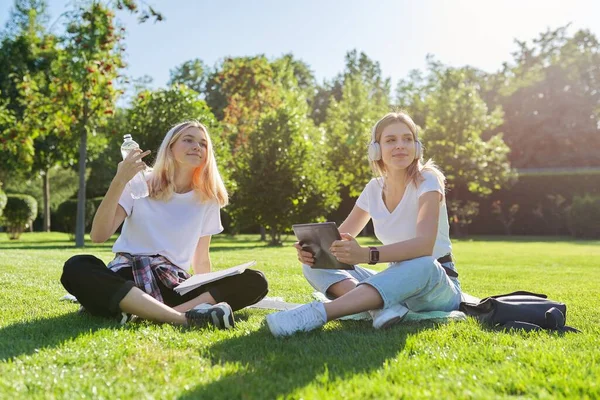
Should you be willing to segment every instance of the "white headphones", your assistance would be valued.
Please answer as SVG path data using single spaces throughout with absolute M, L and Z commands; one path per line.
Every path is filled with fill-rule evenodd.
M 374 126 L 372 130 L 371 141 L 368 147 L 368 157 L 369 161 L 376 161 L 381 160 L 381 149 L 380 145 L 376 140 L 376 130 L 379 123 L 378 121 Z M 421 159 L 423 155 L 422 152 L 422 147 L 420 142 L 418 139 L 418 131 L 414 133 L 416 138 L 415 145 L 415 159 Z

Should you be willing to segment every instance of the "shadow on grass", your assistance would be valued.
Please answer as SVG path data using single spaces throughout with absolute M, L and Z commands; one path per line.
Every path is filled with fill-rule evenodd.
M 79 248 L 74 245 L 69 245 L 65 244 L 57 245 L 48 244 L 40 245 L 25 245 L 8 246 L 4 246 L 0 245 L 0 250 L 81 250 L 81 252 L 85 252 L 89 250 L 110 250 L 111 246 L 101 245 L 87 245 L 83 248 Z
M 503 235 L 472 235 L 474 236 L 460 237 L 454 237 L 452 240 L 456 242 L 498 242 L 521 243 L 569 243 L 579 245 L 589 246 L 593 245 L 596 246 L 600 242 L 597 240 L 590 240 L 576 239 L 570 236 L 537 236 Z
M 73 339 L 84 333 L 94 332 L 103 329 L 119 329 L 123 328 L 117 322 L 109 319 L 93 317 L 75 312 L 55 317 L 39 319 L 17 323 L 0 328 L 0 361 L 6 361 L 24 355 L 29 355 L 39 350 L 58 346 L 66 340 Z
M 89 253 L 94 250 L 103 250 L 110 251 L 112 246 L 112 242 L 110 245 L 103 244 L 93 245 L 87 245 L 83 248 L 79 248 L 74 245 L 66 244 L 35 244 L 31 245 L 27 244 L 9 246 L 0 244 L 0 250 L 79 250 L 83 253 Z M 265 244 L 261 245 L 251 246 L 227 246 L 211 245 L 210 250 L 212 252 L 243 250 L 249 250 L 259 248 L 269 249 Z
M 365 321 L 343 321 L 339 329 L 298 334 L 290 338 L 276 339 L 272 337 L 267 327 L 263 325 L 260 329 L 247 335 L 220 341 L 201 351 L 204 357 L 209 356 L 214 364 L 240 364 L 239 372 L 223 376 L 217 381 L 197 387 L 179 397 L 180 399 L 217 398 L 229 399 L 234 398 L 288 398 L 295 391 L 315 382 L 322 386 L 335 385 L 337 380 L 378 370 L 384 366 L 386 361 L 394 358 L 403 351 L 408 337 L 422 330 L 434 328 L 436 323 L 425 323 L 394 328 L 383 331 L 376 331 Z
M 111 238 L 109 241 L 102 243 L 96 243 L 86 240 L 84 247 L 78 248 L 73 241 L 66 238 L 62 239 L 57 239 L 45 240 L 41 238 L 30 237 L 25 240 L 7 241 L 0 241 L 0 250 L 74 250 L 78 249 L 84 252 L 87 250 L 110 250 L 115 243 L 116 237 Z M 213 237 L 211 247 L 211 251 L 237 250 L 247 250 L 259 248 L 271 249 L 267 242 L 245 238 L 232 237 L 228 236 L 222 237 Z
M 108 329 L 136 329 L 152 322 L 147 321 L 131 322 L 125 325 L 120 325 L 116 320 L 95 316 L 85 313 L 74 312 L 51 318 L 43 318 L 24 322 L 20 322 L 0 328 L 0 362 L 9 360 L 24 355 L 28 355 L 43 349 L 57 347 L 67 340 L 74 339 L 83 334 L 93 333 L 99 330 Z M 235 317 L 238 322 L 247 321 L 251 316 L 247 309 L 236 312 Z

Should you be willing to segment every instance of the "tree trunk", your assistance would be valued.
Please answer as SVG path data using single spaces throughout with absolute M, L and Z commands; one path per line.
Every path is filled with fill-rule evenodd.
M 42 171 L 43 177 L 43 189 L 44 215 L 43 232 L 51 232 L 50 205 L 50 190 L 49 173 L 49 169 L 44 170 L 46 171 Z
M 266 241 L 266 230 L 264 226 L 260 226 L 260 240 L 262 241 Z
M 270 232 L 271 242 L 270 240 L 270 245 L 275 246 L 280 245 L 281 243 L 279 238 L 278 237 L 278 233 L 276 227 L 271 227 Z
M 87 145 L 87 131 L 84 122 L 81 126 L 81 134 L 79 150 L 79 184 L 77 208 L 76 229 L 76 247 L 84 247 L 85 223 L 85 212 L 86 188 L 85 175 L 86 167 Z
M 75 235 L 76 247 L 80 248 L 85 246 L 85 228 L 86 224 L 85 217 L 86 189 L 85 172 L 86 174 L 87 142 L 87 129 L 91 114 L 90 105 L 90 101 L 87 94 L 90 87 L 89 76 L 85 75 L 82 86 L 83 100 L 81 119 L 78 124 L 80 131 L 79 162 L 79 184 Z M 93 39 L 95 39 L 95 19 L 92 20 L 89 30 L 92 34 Z M 96 0 L 91 3 L 95 4 Z

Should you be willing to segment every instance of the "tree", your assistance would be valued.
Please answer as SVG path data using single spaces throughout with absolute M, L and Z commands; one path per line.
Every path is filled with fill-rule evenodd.
M 515 221 L 515 217 L 518 212 L 520 207 L 519 204 L 514 203 L 508 207 L 504 207 L 501 200 L 497 200 L 492 203 L 492 212 L 496 217 L 502 224 L 506 235 L 511 235 L 511 227 Z
M 230 163 L 231 157 L 227 143 L 221 137 L 221 128 L 204 100 L 200 99 L 195 91 L 183 85 L 178 84 L 165 89 L 151 90 L 145 90 L 138 93 L 128 110 L 118 110 L 115 116 L 102 131 L 110 139 L 102 155 L 90 164 L 93 171 L 88 182 L 88 196 L 103 196 L 116 172 L 117 165 L 121 160 L 120 147 L 123 141 L 123 134 L 131 134 L 135 141 L 139 143 L 142 149 L 153 151 L 145 160 L 151 166 L 166 132 L 173 126 L 180 122 L 193 119 L 200 121 L 209 129 L 217 161 L 227 187 L 232 185 L 227 167 Z
M 359 53 L 355 49 L 346 54 L 345 70 L 343 74 L 344 81 L 348 78 L 359 77 L 362 82 L 368 87 L 369 93 L 369 98 L 377 104 L 385 104 L 389 103 L 390 89 L 390 78 L 383 78 L 379 62 L 373 61 L 363 52 Z
M 5 38 L 2 44 L 3 56 L 0 60 L 4 73 L 0 73 L 0 83 L 11 95 L 10 103 L 16 117 L 14 123 L 4 129 L 13 137 L 21 137 L 20 142 L 30 144 L 33 140 L 33 146 L 20 146 L 9 151 L 19 159 L 17 152 L 27 156 L 16 168 L 26 172 L 43 175 L 44 195 L 43 210 L 45 231 L 50 231 L 50 192 L 48 170 L 56 164 L 61 154 L 56 145 L 62 143 L 52 125 L 53 110 L 48 105 L 49 87 L 52 74 L 52 64 L 59 51 L 56 38 L 47 32 L 44 25 L 49 18 L 45 12 L 46 6 L 44 1 L 31 0 L 27 1 L 17 0 L 11 14 L 12 19 L 7 25 Z
M 329 102 L 325 119 L 322 125 L 326 132 L 327 148 L 327 157 L 331 168 L 337 175 L 343 191 L 350 197 L 357 197 L 372 174 L 366 155 L 372 127 L 376 121 L 389 111 L 389 79 L 382 79 L 378 63 L 372 61 L 362 52 L 359 57 L 355 50 L 346 55 L 346 69 L 342 76 L 341 81 L 342 94 L 339 100 L 332 96 Z
M 322 220 L 339 202 L 334 175 L 328 173 L 324 159 L 322 131 L 316 129 L 307 115 L 308 111 L 305 98 L 296 93 L 288 92 L 281 106 L 262 117 L 256 130 L 249 135 L 248 144 L 244 152 L 240 154 L 241 161 L 234 173 L 238 186 L 232 202 L 235 207 L 238 222 L 246 225 L 258 224 L 265 227 L 269 233 L 272 245 L 281 244 L 281 235 L 294 223 L 305 221 Z
M 49 185 L 52 189 L 52 196 L 50 200 L 50 214 L 55 222 L 56 219 L 54 213 L 57 209 L 59 205 L 77 193 L 78 181 L 77 173 L 73 169 L 60 166 L 55 166 L 48 171 Z M 44 187 L 43 182 L 46 177 L 39 174 L 33 174 L 15 170 L 7 175 L 3 189 L 8 193 L 15 194 L 28 194 L 35 198 L 38 204 L 42 204 L 44 200 Z
M 307 65 L 289 55 L 271 62 L 263 55 L 254 57 L 227 58 L 211 75 L 206 85 L 206 100 L 217 118 L 222 122 L 223 132 L 227 133 L 226 139 L 234 156 L 230 167 L 234 170 L 247 171 L 247 157 L 237 157 L 236 154 L 246 152 L 252 134 L 257 131 L 257 127 L 261 120 L 274 109 L 278 109 L 284 100 L 285 92 L 293 90 L 305 93 L 310 92 L 311 75 Z M 301 79 L 304 86 L 300 89 L 297 76 Z M 261 238 L 265 238 L 264 227 L 261 227 Z M 235 186 L 230 194 L 235 194 Z M 242 215 L 234 211 L 234 215 Z
M 418 126 L 424 126 L 429 110 L 425 102 L 427 96 L 433 92 L 439 89 L 439 82 L 436 75 L 432 73 L 427 74 L 419 70 L 411 70 L 408 77 L 409 78 L 400 80 L 396 88 L 396 107 L 407 112 Z M 500 84 L 494 76 L 469 66 L 465 66 L 460 68 L 464 84 L 471 86 L 478 90 L 478 94 L 484 99 L 491 96 Z M 432 55 L 427 55 L 426 60 L 429 71 L 440 71 L 446 67 Z M 485 101 L 489 108 L 493 109 L 498 105 L 495 102 L 490 100 L 490 102 Z
M 169 85 L 182 84 L 199 93 L 204 93 L 206 80 L 207 80 L 208 70 L 207 66 L 199 59 L 194 59 L 185 62 L 174 69 L 170 71 L 170 76 Z
M 164 16 L 159 12 L 152 7 L 147 4 L 143 1 L 133 0 L 113 0 L 107 4 L 109 4 L 115 7 L 120 10 L 128 10 L 129 12 L 138 16 L 138 22 L 143 23 L 149 19 L 153 18 L 155 23 L 164 20 Z
M 45 34 L 42 22 L 47 21 L 45 0 L 16 0 L 12 21 L 7 27 L 0 64 L 8 68 L 0 68 L 0 87 L 4 87 L 9 95 L 16 124 L 2 131 L 2 152 L 25 169 L 33 163 L 35 168 L 47 173 L 50 167 L 58 162 L 68 163 L 72 162 L 73 136 L 80 138 L 80 198 L 85 198 L 85 166 L 88 148 L 88 131 L 94 136 L 96 129 L 104 123 L 108 115 L 112 114 L 117 93 L 113 86 L 118 68 L 123 67 L 120 54 L 123 50 L 117 46 L 122 30 L 117 34 L 114 29 L 112 6 L 138 14 L 140 22 L 152 17 L 161 21 L 162 15 L 148 6 L 139 8 L 136 0 L 117 0 L 104 3 L 94 0 L 75 3 L 73 11 L 65 14 L 68 18 L 66 33 L 59 41 L 52 35 Z M 83 246 L 83 200 L 80 203 L 77 244 Z M 49 186 L 45 179 L 45 199 L 46 228 L 49 228 Z M 70 160 L 56 158 L 58 154 Z
M 314 95 L 311 102 L 311 108 L 310 115 L 315 125 L 319 126 L 325 122 L 330 102 L 334 99 L 340 101 L 342 97 L 343 82 L 339 79 L 334 79 L 330 81 L 324 81 L 322 85 L 317 85 Z
M 15 125 L 17 132 L 28 132 L 33 139 L 33 150 L 30 176 L 42 176 L 44 231 L 50 231 L 50 208 L 51 201 L 50 178 L 50 170 L 54 167 L 59 165 L 66 168 L 70 168 L 77 164 L 78 150 L 77 151 L 78 137 L 72 134 L 73 116 L 69 120 L 64 108 L 64 104 L 57 101 L 58 94 L 56 83 L 60 81 L 61 71 L 57 69 L 63 64 L 59 62 L 51 68 L 39 71 L 32 77 L 26 74 L 19 85 L 21 96 L 18 101 L 24 105 L 22 117 Z M 86 157 L 91 160 L 98 155 L 106 140 L 104 136 L 95 134 L 88 140 Z M 60 54 L 60 50 L 55 50 L 52 54 Z
M 84 246 L 86 182 L 85 178 L 88 144 L 88 135 L 95 135 L 97 129 L 105 125 L 108 119 L 114 112 L 116 98 L 123 91 L 117 91 L 114 84 L 119 75 L 118 70 L 125 66 L 121 56 L 124 50 L 121 44 L 124 28 L 116 29 L 113 7 L 128 10 L 139 15 L 139 21 L 143 22 L 152 17 L 159 21 L 164 18 L 150 6 L 140 9 L 136 0 L 118 0 L 114 2 L 104 3 L 99 0 L 90 0 L 79 4 L 69 13 L 64 40 L 66 58 L 61 59 L 62 79 L 58 79 L 56 89 L 58 97 L 62 97 L 65 106 L 63 115 L 58 115 L 66 122 L 71 120 L 73 133 L 79 136 L 79 183 L 76 234 L 76 245 L 80 247 Z
M 6 38 L 14 38 L 21 35 L 24 31 L 34 35 L 37 33 L 36 30 L 45 26 L 49 21 L 49 15 L 47 12 L 47 0 L 15 0 L 14 5 L 10 13 L 4 34 Z
M 14 112 L 17 119 L 21 118 L 23 105 L 17 101 L 20 95 L 18 85 L 24 75 L 36 72 L 47 68 L 47 62 L 39 59 L 42 41 L 53 39 L 46 30 L 46 25 L 48 18 L 46 0 L 16 0 L 11 10 L 9 19 L 0 37 L 2 38 L 0 56 L 0 91 L 5 99 L 9 99 L 7 107 Z
M 401 79 L 398 83 L 396 89 L 396 104 L 398 108 L 407 112 L 411 117 L 417 126 L 422 126 L 424 125 L 427 112 L 424 101 L 424 96 L 432 90 L 421 70 L 411 70 L 407 79 Z
M 199 99 L 195 91 L 183 85 L 176 85 L 166 89 L 161 89 L 153 91 L 145 91 L 140 93 L 133 103 L 131 109 L 127 114 L 127 133 L 131 133 L 145 149 L 150 149 L 155 153 L 148 160 L 152 160 L 161 144 L 165 134 L 173 125 L 186 120 L 195 119 L 205 125 L 208 129 L 212 140 L 216 158 L 221 170 L 224 174 L 224 178 L 227 183 L 228 172 L 225 168 L 229 163 L 231 159 L 228 143 L 221 138 L 221 127 L 204 100 Z
M 487 141 L 483 139 L 483 134 L 496 128 L 502 123 L 502 111 L 498 108 L 490 112 L 478 93 L 478 87 L 468 82 L 468 71 L 433 64 L 428 81 L 435 82 L 434 88 L 424 96 L 424 106 L 427 111 L 424 131 L 421 137 L 428 157 L 432 157 L 441 167 L 446 174 L 449 202 L 464 202 L 466 193 L 470 192 L 485 197 L 509 183 L 513 177 L 507 155 L 509 150 L 503 141 L 501 132 L 491 136 Z M 461 218 L 451 218 L 455 234 L 461 234 Z M 458 209 L 458 205 L 467 203 L 449 204 L 450 209 Z
M 120 68 L 124 67 L 121 54 L 123 50 L 119 45 L 122 38 L 122 31 L 117 31 L 114 22 L 114 12 L 106 5 L 95 0 L 88 4 L 77 6 L 69 15 L 64 42 L 64 56 L 56 62 L 61 74 L 54 83 L 55 96 L 63 106 L 57 117 L 58 122 L 70 127 L 72 134 L 79 136 L 79 182 L 76 239 L 76 245 L 81 248 L 84 244 L 85 216 L 85 176 L 89 135 L 95 135 L 98 128 L 106 124 L 108 117 L 114 113 L 114 106 L 118 93 L 114 86 Z
M 9 101 L 0 97 L 0 130 L 1 134 L 0 139 L 0 184 L 5 181 L 7 173 L 12 170 L 17 169 L 20 164 L 26 164 L 31 162 L 29 152 L 24 150 L 15 139 L 17 133 L 13 131 L 16 121 L 13 111 L 8 106 Z M 0 92 L 0 96 L 2 96 L 2 92 Z
M 32 162 L 33 146 L 33 139 L 38 131 L 26 132 L 17 128 L 17 122 L 21 120 L 26 106 L 20 99 L 22 89 L 23 79 L 26 75 L 37 72 L 47 67 L 47 63 L 38 58 L 41 43 L 43 39 L 43 24 L 47 17 L 45 13 L 46 5 L 45 1 L 31 0 L 16 0 L 10 15 L 9 21 L 1 35 L 0 55 L 0 156 L 3 160 L 0 164 L 0 175 L 5 175 L 14 169 L 29 170 Z M 0 182 L 4 179 L 0 176 Z
M 384 104 L 389 105 L 390 87 L 390 79 L 382 76 L 381 69 L 379 63 L 370 59 L 363 51 L 359 54 L 356 49 L 346 53 L 345 58 L 345 67 L 344 71 L 331 81 L 327 81 L 317 87 L 311 102 L 312 109 L 311 116 L 316 125 L 321 125 L 327 118 L 327 111 L 332 100 L 341 101 L 343 94 L 343 88 L 348 80 L 355 81 L 359 79 L 367 89 L 369 100 L 376 104 Z
M 1 96 L 2 96 L 2 92 L 0 92 L 0 122 L 0 126 L 6 126 L 14 123 L 14 116 L 10 109 L 8 109 L 7 104 L 7 100 L 4 100 Z M 0 141 L 4 141 L 3 137 Z
M 289 53 L 273 61 L 272 66 L 275 72 L 276 78 L 286 90 L 300 90 L 306 98 L 308 103 L 310 104 L 316 92 L 316 80 L 314 75 L 308 64 L 301 60 L 294 58 L 293 54 Z M 295 79 L 290 79 L 292 77 Z
M 490 78 L 491 85 L 486 91 L 488 104 L 501 105 L 504 110 L 504 122 L 497 130 L 505 132 L 504 138 L 511 149 L 510 158 L 514 165 L 521 168 L 593 166 L 600 165 L 600 84 L 600 43 L 595 35 L 586 29 L 568 35 L 569 25 L 541 33 L 531 44 L 524 41 L 516 41 L 518 48 L 513 54 L 513 63 L 506 63 L 499 73 Z
M 281 86 L 276 78 L 276 73 L 265 56 L 227 58 L 217 70 L 213 72 L 207 83 L 206 101 L 217 118 L 222 124 L 233 153 L 235 153 L 246 145 L 250 134 L 256 127 L 263 115 L 278 107 L 282 103 Z

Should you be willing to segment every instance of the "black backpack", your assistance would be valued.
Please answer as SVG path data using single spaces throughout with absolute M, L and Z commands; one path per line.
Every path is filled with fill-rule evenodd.
M 529 331 L 546 329 L 564 332 L 580 332 L 576 329 L 565 325 L 566 319 L 566 304 L 547 299 L 547 295 L 521 291 L 511 293 L 487 297 L 477 303 L 461 302 L 459 310 L 468 315 L 475 317 L 486 326 L 503 329 L 517 329 Z

